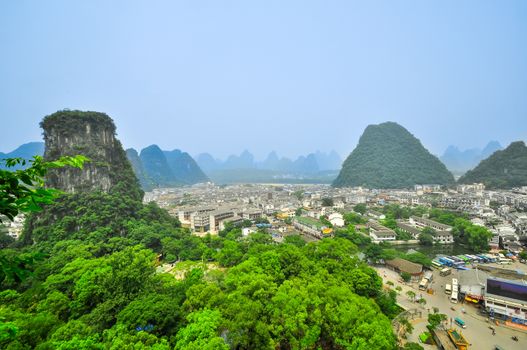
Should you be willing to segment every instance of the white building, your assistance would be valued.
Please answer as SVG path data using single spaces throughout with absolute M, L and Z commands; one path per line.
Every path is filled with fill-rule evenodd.
M 440 231 L 433 235 L 433 239 L 435 243 L 444 244 L 450 244 L 454 243 L 454 238 L 452 233 L 447 231 Z
M 343 227 L 345 224 L 342 214 L 336 212 L 329 215 L 328 220 L 334 227 Z
M 257 231 L 256 228 L 250 227 L 246 227 L 242 229 L 242 235 L 244 236 L 248 236 L 248 235 Z
M 368 226 L 369 230 L 369 234 L 373 241 L 375 242 L 388 241 L 392 241 L 396 239 L 396 235 L 395 231 L 392 230 L 384 226 L 383 226 L 376 221 L 374 220 L 369 220 L 367 224 L 366 225 Z

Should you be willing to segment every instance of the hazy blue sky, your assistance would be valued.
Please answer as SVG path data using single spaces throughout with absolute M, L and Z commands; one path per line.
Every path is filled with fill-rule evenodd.
M 344 157 L 354 148 L 362 131 L 368 124 L 394 120 L 406 127 L 434 153 L 441 153 L 450 143 L 463 147 L 481 147 L 493 138 L 504 144 L 527 136 L 527 1 L 253 1 L 36 1 L 17 0 L 0 2 L 0 151 L 8 151 L 25 142 L 41 139 L 38 123 L 43 116 L 63 108 L 104 111 L 116 121 L 119 136 L 125 146 L 139 148 L 155 143 L 166 149 L 180 148 L 193 154 L 206 151 L 220 157 L 249 148 L 259 159 L 273 149 L 284 155 L 291 156 L 316 150 L 337 150 Z

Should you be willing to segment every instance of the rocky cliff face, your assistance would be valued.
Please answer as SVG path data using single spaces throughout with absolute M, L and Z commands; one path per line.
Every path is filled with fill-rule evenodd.
M 40 125 L 44 131 L 45 148 L 44 159 L 49 160 L 55 160 L 62 156 L 69 156 L 81 154 L 88 157 L 92 160 L 84 165 L 84 169 L 62 168 L 49 172 L 46 180 L 47 185 L 71 193 L 98 190 L 106 192 L 117 191 L 123 191 L 135 198 L 142 196 L 137 180 L 127 159 L 121 143 L 115 137 L 116 128 L 111 118 L 104 113 L 76 111 L 59 111 L 44 118 Z

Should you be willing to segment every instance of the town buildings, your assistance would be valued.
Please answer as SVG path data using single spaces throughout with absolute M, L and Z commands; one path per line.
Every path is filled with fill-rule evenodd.
M 299 230 L 300 224 L 295 227 L 293 221 L 299 209 L 302 209 L 301 215 L 318 220 L 322 215 L 336 228 L 344 226 L 342 214 L 352 211 L 355 205 L 365 203 L 368 207 L 368 217 L 379 222 L 385 219 L 381 209 L 383 205 L 396 204 L 406 206 L 436 207 L 465 213 L 474 224 L 489 228 L 494 235 L 491 241 L 492 248 L 519 250 L 523 242 L 527 242 L 527 189 L 521 188 L 510 191 L 488 191 L 482 184 L 460 185 L 454 188 L 444 188 L 434 185 L 419 185 L 412 189 L 403 190 L 399 189 L 335 188 L 322 184 L 301 185 L 297 184 L 243 184 L 220 186 L 209 183 L 185 187 L 165 189 L 157 189 L 145 195 L 145 201 L 155 200 L 160 206 L 166 208 L 181 221 L 182 225 L 197 233 L 216 233 L 228 222 L 234 223 L 246 220 L 255 222 L 261 219 L 276 220 L 283 223 L 287 220 L 286 230 Z M 454 242 L 451 228 L 424 217 L 413 216 L 407 220 L 397 220 L 398 230 L 409 233 L 414 240 L 418 239 L 423 229 L 428 227 L 434 230 L 433 241 L 440 244 L 449 244 Z M 375 237 L 371 236 L 375 241 L 391 241 L 394 233 L 371 230 Z M 324 198 L 330 198 L 334 205 L 330 207 L 322 206 Z

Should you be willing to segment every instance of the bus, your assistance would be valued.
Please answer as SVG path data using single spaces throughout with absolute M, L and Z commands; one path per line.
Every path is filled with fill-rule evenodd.
M 498 261 L 498 264 L 512 264 L 512 260 L 508 258 L 502 258 L 500 257 Z
M 488 258 L 489 262 L 496 262 L 496 257 L 490 254 L 486 254 L 484 255 Z
M 446 257 L 442 257 L 438 259 L 440 260 L 439 261 L 444 265 L 449 266 L 453 266 L 454 261 L 451 259 Z
M 470 258 L 466 257 L 468 256 L 462 255 L 461 255 L 457 256 L 457 257 L 462 260 L 466 263 L 470 262 Z
M 472 255 L 465 254 L 464 256 L 470 260 L 468 262 L 472 263 L 473 262 L 477 262 L 478 260 L 478 258 Z
M 476 255 L 470 255 L 469 257 L 474 261 L 472 262 L 478 262 L 476 263 L 484 262 L 484 261 L 480 256 Z
M 426 290 L 428 286 L 428 280 L 425 278 L 424 278 L 420 281 L 419 286 L 419 290 Z
M 424 280 L 425 279 L 429 282 L 431 282 L 433 278 L 433 274 L 432 271 L 427 271 L 424 276 Z
M 440 275 L 441 276 L 447 276 L 451 274 L 451 269 L 449 268 L 443 268 L 442 270 L 441 268 Z
M 453 303 L 458 303 L 458 293 L 457 288 L 453 288 L 452 291 L 450 298 L 450 302 Z
M 490 259 L 486 256 L 482 254 L 478 254 L 477 256 L 479 257 L 481 262 L 487 263 L 490 262 Z
M 452 293 L 452 289 L 450 284 L 446 284 L 445 287 L 445 294 L 450 295 Z
M 433 260 L 432 263 L 432 268 L 440 269 L 442 268 L 442 264 L 438 261 L 437 260 Z
M 453 320 L 455 320 L 455 323 L 462 327 L 464 330 L 466 327 L 465 322 L 461 319 L 457 317 Z
M 450 257 L 452 261 L 453 259 L 453 264 L 452 266 L 456 267 L 456 268 L 460 266 L 464 266 L 465 265 L 465 261 L 456 257 Z
M 458 288 L 457 279 L 453 278 L 452 279 L 452 290 L 453 292 L 455 288 L 456 291 Z

